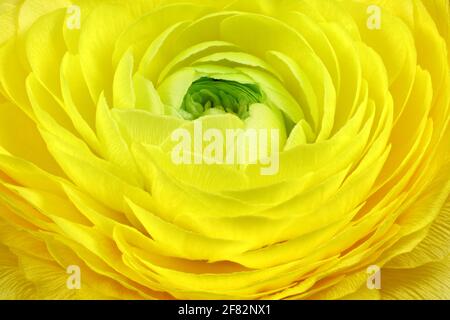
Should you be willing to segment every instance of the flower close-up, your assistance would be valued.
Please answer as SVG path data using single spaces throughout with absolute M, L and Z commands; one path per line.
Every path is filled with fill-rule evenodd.
M 450 9 L 449 0 L 0 0 L 0 299 L 181 299 L 185 300 L 376 299 L 450 299 Z

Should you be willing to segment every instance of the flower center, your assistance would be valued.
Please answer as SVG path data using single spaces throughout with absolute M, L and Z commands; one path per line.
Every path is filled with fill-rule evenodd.
M 202 116 L 216 114 L 233 113 L 243 120 L 249 117 L 249 107 L 253 104 L 262 102 L 263 95 L 258 86 L 254 84 L 244 84 L 234 81 L 224 80 L 220 80 L 204 77 L 192 83 L 185 96 L 180 111 L 181 115 L 187 120 L 194 120 Z

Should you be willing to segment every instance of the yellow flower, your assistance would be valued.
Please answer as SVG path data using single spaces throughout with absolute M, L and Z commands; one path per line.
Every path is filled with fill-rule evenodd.
M 0 298 L 7 299 L 117 299 L 395 299 L 450 298 L 450 126 L 450 13 L 448 0 L 285 0 L 73 0 L 1 0 L 0 15 Z

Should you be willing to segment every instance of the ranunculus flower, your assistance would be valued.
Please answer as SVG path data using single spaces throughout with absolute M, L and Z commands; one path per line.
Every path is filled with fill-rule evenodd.
M 445 0 L 293 0 L 289 1 L 267 0 L 110 0 L 2 0 L 0 10 L 0 298 L 51 298 L 204 299 L 389 299 L 450 298 L 450 201 L 450 129 L 450 54 L 449 2 Z M 273 132 L 261 140 L 223 138 L 230 129 L 243 133 Z M 241 150 L 248 157 L 241 162 L 226 157 Z M 381 275 L 373 285 L 369 279 Z

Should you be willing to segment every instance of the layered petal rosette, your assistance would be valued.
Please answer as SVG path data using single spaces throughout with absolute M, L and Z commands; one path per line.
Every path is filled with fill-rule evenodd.
M 450 14 L 447 0 L 284 0 L 182 0 L 85 0 L 3 0 L 0 4 L 0 254 L 0 297 L 10 299 L 335 299 L 340 298 L 395 299 L 450 298 L 450 200 L 450 109 Z M 375 289 L 369 285 L 370 269 L 382 277 Z M 78 274 L 80 282 L 75 288 L 70 286 L 70 270 Z

